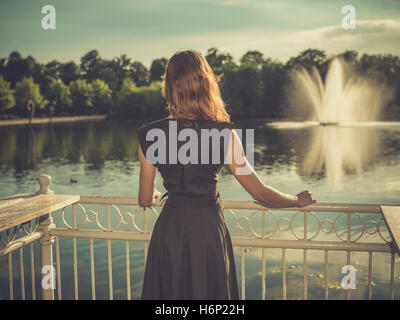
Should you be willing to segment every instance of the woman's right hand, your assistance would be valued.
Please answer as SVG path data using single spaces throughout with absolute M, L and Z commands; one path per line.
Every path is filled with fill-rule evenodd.
M 297 207 L 304 207 L 312 204 L 317 202 L 312 197 L 312 193 L 307 190 L 305 190 L 296 195 L 297 199 Z

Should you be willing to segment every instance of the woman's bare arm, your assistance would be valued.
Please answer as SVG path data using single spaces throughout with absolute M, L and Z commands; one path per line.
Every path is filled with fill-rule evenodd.
M 264 184 L 247 160 L 244 153 L 243 147 L 239 138 L 234 130 L 232 130 L 231 138 L 227 152 L 227 163 L 230 170 L 238 181 L 251 196 L 256 200 L 265 203 L 265 205 L 272 208 L 295 207 L 303 207 L 316 202 L 316 200 L 313 200 L 310 192 L 306 190 L 296 195 L 292 195 L 284 193 Z
M 139 205 L 143 207 L 148 207 L 154 205 L 156 199 L 160 197 L 160 194 L 155 187 L 155 183 L 157 168 L 150 163 L 145 157 L 139 144 L 138 154 L 139 153 L 140 166 L 139 187 L 139 192 L 138 197 Z

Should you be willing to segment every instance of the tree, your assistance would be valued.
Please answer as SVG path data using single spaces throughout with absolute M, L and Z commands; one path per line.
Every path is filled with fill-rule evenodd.
M 12 51 L 9 56 L 9 59 L 22 59 L 22 55 L 17 51 Z
M 150 82 L 159 81 L 161 80 L 161 76 L 164 74 L 166 65 L 167 63 L 167 59 L 165 58 L 159 58 L 161 59 L 157 59 L 153 60 L 150 69 Z
M 0 58 L 0 75 L 4 75 L 6 68 L 7 59 L 3 58 Z
M 120 88 L 122 84 L 122 80 L 119 79 L 114 67 L 109 63 L 103 63 L 102 67 L 98 69 L 98 79 L 103 80 L 108 86 L 112 91 L 114 97 L 116 95 Z M 120 83 L 121 80 L 121 84 Z
M 134 82 L 129 78 L 124 79 L 122 87 L 118 95 L 116 112 L 121 117 L 128 117 L 132 118 L 150 116 L 163 116 L 167 114 L 165 101 L 161 94 L 161 81 L 155 81 L 149 86 L 137 87 Z
M 353 63 L 351 62 L 356 62 L 358 54 L 358 51 L 348 50 L 344 52 L 343 53 L 338 55 L 338 56 L 343 58 L 346 62 Z
M 398 56 L 390 55 L 373 55 L 363 54 L 359 62 L 357 70 L 363 76 L 381 85 L 379 86 L 387 85 L 392 91 L 392 98 L 390 99 L 390 103 L 385 110 L 386 116 L 389 119 L 393 119 L 393 117 L 400 117 L 400 59 Z
M 133 80 L 129 78 L 125 78 L 123 82 L 123 84 L 120 91 L 119 90 L 118 99 L 123 99 L 127 96 L 132 92 L 137 91 L 137 87 L 133 81 Z
M 97 63 L 95 68 L 93 70 L 93 74 L 95 74 L 97 79 L 100 79 L 106 82 L 109 87 L 113 92 L 114 98 L 116 94 L 120 89 L 122 85 L 123 80 L 130 75 L 133 70 L 131 64 L 131 60 L 126 55 L 122 55 L 119 57 L 117 57 L 111 60 L 101 60 Z
M 53 60 L 45 65 L 45 75 L 53 78 L 57 80 L 61 80 L 61 71 L 62 63 L 59 62 L 55 60 Z
M 32 77 L 26 77 L 16 84 L 15 89 L 15 93 L 16 109 L 20 114 L 24 114 L 26 111 L 26 104 L 29 99 L 33 100 L 36 109 L 43 109 L 47 105 L 48 101 L 42 96 L 40 92 L 39 85 L 35 83 Z
M 51 103 L 55 102 L 56 111 L 57 110 L 61 110 L 66 111 L 70 109 L 72 104 L 71 94 L 70 91 L 69 87 L 59 80 L 52 79 L 50 84 L 49 85 L 48 91 L 46 96 L 47 100 Z
M 260 107 L 260 72 L 253 67 L 247 66 L 242 66 L 235 70 L 227 70 L 224 77 L 225 78 L 223 88 L 223 97 L 227 105 L 227 108 L 231 116 L 244 117 L 257 116 L 257 112 Z
M 149 80 L 150 76 L 149 72 L 145 66 L 140 62 L 135 60 L 132 64 L 131 62 L 129 76 L 133 79 L 135 83 L 138 87 L 143 86 L 145 86 L 149 84 Z
M 80 67 L 73 61 L 71 61 L 61 65 L 60 72 L 60 76 L 62 81 L 67 85 L 72 81 L 74 81 L 80 78 L 80 74 L 81 72 Z
M 240 61 L 242 66 L 252 67 L 257 69 L 260 70 L 264 62 L 263 54 L 261 52 L 257 51 L 248 51 L 248 52 L 244 54 Z
M 321 75 L 325 75 L 327 67 L 326 58 L 325 52 L 320 50 L 314 49 L 308 49 L 303 51 L 297 56 L 291 59 L 287 62 L 286 67 L 290 69 L 295 68 L 303 67 L 308 70 L 311 70 L 312 66 L 315 66 L 319 71 Z
M 24 60 L 19 52 L 14 51 L 10 53 L 4 72 L 4 76 L 7 81 L 11 82 L 11 87 L 14 88 L 16 83 L 20 81 L 25 77 L 32 75 L 32 70 L 36 61 L 30 56 Z
M 285 94 L 284 89 L 286 81 L 286 71 L 283 64 L 279 62 L 274 62 L 269 59 L 264 62 L 264 64 L 260 72 L 261 90 L 260 94 L 261 104 L 259 114 L 264 117 L 273 118 L 278 118 L 282 116 L 283 112 L 283 106 Z
M 46 68 L 44 64 L 39 63 L 35 63 L 33 67 L 32 72 L 31 74 L 33 78 L 35 83 L 39 84 L 42 92 L 43 93 L 47 88 L 46 78 Z M 42 88 L 45 86 L 46 88 Z
M 131 63 L 131 59 L 129 58 L 124 54 L 119 57 L 114 59 L 108 63 L 107 64 L 107 65 L 111 71 L 112 69 L 114 81 L 116 83 L 111 83 L 114 87 L 114 91 L 119 91 L 122 85 L 124 79 L 129 76 L 129 74 L 133 71 Z M 111 84 L 108 85 L 111 87 Z
M 93 107 L 94 92 L 91 84 L 86 82 L 87 81 L 83 79 L 79 79 L 71 82 L 69 87 L 71 95 L 72 103 L 72 107 L 77 113 L 82 114 L 87 114 L 92 113 L 95 111 Z
M 209 48 L 205 57 L 212 69 L 215 74 L 222 74 L 227 70 L 231 70 L 235 68 L 236 66 L 233 60 L 233 58 L 230 54 L 221 52 L 216 48 Z
M 153 118 L 155 114 L 156 115 L 163 116 L 168 116 L 167 108 L 166 99 L 162 96 L 161 91 L 162 84 L 161 81 L 153 81 L 149 86 L 141 87 L 139 88 L 146 97 L 146 105 L 147 103 L 146 110 L 144 116 L 148 115 L 150 114 Z
M 104 113 L 110 112 L 113 106 L 112 93 L 112 91 L 105 82 L 99 79 L 97 79 L 90 83 L 93 89 L 93 104 L 97 112 Z
M 83 76 L 87 79 L 85 80 L 91 81 L 97 78 L 97 74 L 96 72 L 99 64 L 101 63 L 102 59 L 101 59 L 97 50 L 91 50 L 82 57 L 80 66 Z
M 15 105 L 15 100 L 13 94 L 13 90 L 10 89 L 10 83 L 8 82 L 0 75 L 0 111 L 4 111 L 13 108 Z

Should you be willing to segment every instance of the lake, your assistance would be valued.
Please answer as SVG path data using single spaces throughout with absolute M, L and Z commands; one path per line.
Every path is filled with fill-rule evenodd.
M 319 202 L 400 204 L 400 123 L 380 123 L 334 126 L 318 126 L 312 123 L 296 123 L 292 122 L 270 123 L 261 119 L 233 120 L 237 128 L 255 129 L 255 169 L 265 183 L 285 192 L 295 194 L 303 190 L 310 190 Z M 128 121 L 108 120 L 96 122 L 83 122 L 36 125 L 30 129 L 26 126 L 0 126 L 0 197 L 21 193 L 32 193 L 38 190 L 37 178 L 42 172 L 52 176 L 51 190 L 61 194 L 137 196 L 139 169 L 136 130 L 138 126 L 149 121 Z M 106 241 L 94 240 L 96 256 L 96 298 L 106 299 L 108 294 L 107 249 Z M 90 278 L 89 241 L 81 238 L 78 242 L 78 258 L 80 298 L 91 299 Z M 125 278 L 124 241 L 113 241 L 113 264 L 114 298 L 125 299 Z M 246 262 L 246 299 L 260 299 L 260 277 L 259 250 L 250 250 Z M 279 259 L 280 249 L 267 249 L 267 299 L 279 299 L 281 278 Z M 72 239 L 60 239 L 63 278 L 62 287 L 64 299 L 73 298 Z M 288 299 L 301 298 L 302 284 L 301 254 L 295 253 L 288 258 Z M 251 199 L 227 168 L 223 168 L 219 182 L 219 189 L 223 199 Z M 139 298 L 143 276 L 143 244 L 135 243 L 132 247 L 132 275 L 133 298 Z M 323 253 L 315 252 L 310 259 L 309 299 L 323 299 L 323 291 L 317 280 L 317 268 L 322 272 Z M 386 298 L 387 272 L 374 266 L 376 273 L 374 298 Z M 0 256 L 0 298 L 8 300 L 7 258 Z M 14 282 L 15 299 L 19 296 L 18 255 L 14 252 L 15 276 Z M 332 253 L 332 264 L 345 265 L 345 252 Z M 25 283 L 29 299 L 29 251 L 25 251 L 24 258 L 27 262 Z M 329 298 L 341 298 L 344 290 L 333 287 Z M 365 298 L 365 285 L 361 285 L 352 297 Z M 234 250 L 239 277 L 240 269 L 240 250 Z M 337 283 L 342 276 L 339 271 L 328 278 Z M 36 268 L 40 263 L 38 247 L 35 243 Z M 356 259 L 362 270 L 365 258 L 361 253 L 361 257 Z M 165 191 L 158 175 L 157 187 L 161 192 Z M 39 293 L 39 277 L 36 282 Z

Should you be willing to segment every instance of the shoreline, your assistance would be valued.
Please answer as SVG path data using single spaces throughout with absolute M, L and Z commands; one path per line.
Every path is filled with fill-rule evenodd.
M 32 119 L 32 125 L 40 124 L 59 123 L 73 122 L 96 121 L 114 120 L 125 121 L 130 121 L 145 120 L 150 121 L 160 119 L 158 118 L 142 118 L 136 119 L 116 118 L 112 117 L 110 118 L 106 115 L 85 115 L 81 116 L 63 116 L 53 117 L 51 122 L 50 117 L 36 118 Z M 296 126 L 307 124 L 309 125 L 317 122 L 315 121 L 308 121 L 293 119 L 292 120 L 284 118 L 280 119 L 262 118 L 255 118 L 251 117 L 247 118 L 234 118 L 234 117 L 230 120 L 234 122 L 239 119 L 242 120 L 251 120 L 267 122 L 267 123 L 279 125 L 287 125 L 296 124 Z M 0 120 L 0 126 L 14 126 L 29 125 L 29 118 L 20 118 L 14 119 Z M 400 120 L 395 120 L 392 119 L 388 120 L 384 120 L 360 123 L 356 125 L 381 125 L 384 123 L 387 125 L 400 125 Z M 354 123 L 351 125 L 355 125 Z
M 37 124 L 55 123 L 66 122 L 90 121 L 100 121 L 105 120 L 107 116 L 105 115 L 93 115 L 91 116 L 77 116 L 57 117 L 53 117 L 51 121 L 50 122 L 50 117 L 38 118 L 36 118 L 32 119 L 32 125 Z M 20 119 L 4 120 L 0 120 L 0 126 L 26 125 L 30 124 L 29 123 L 29 119 L 27 118 L 22 118 Z

